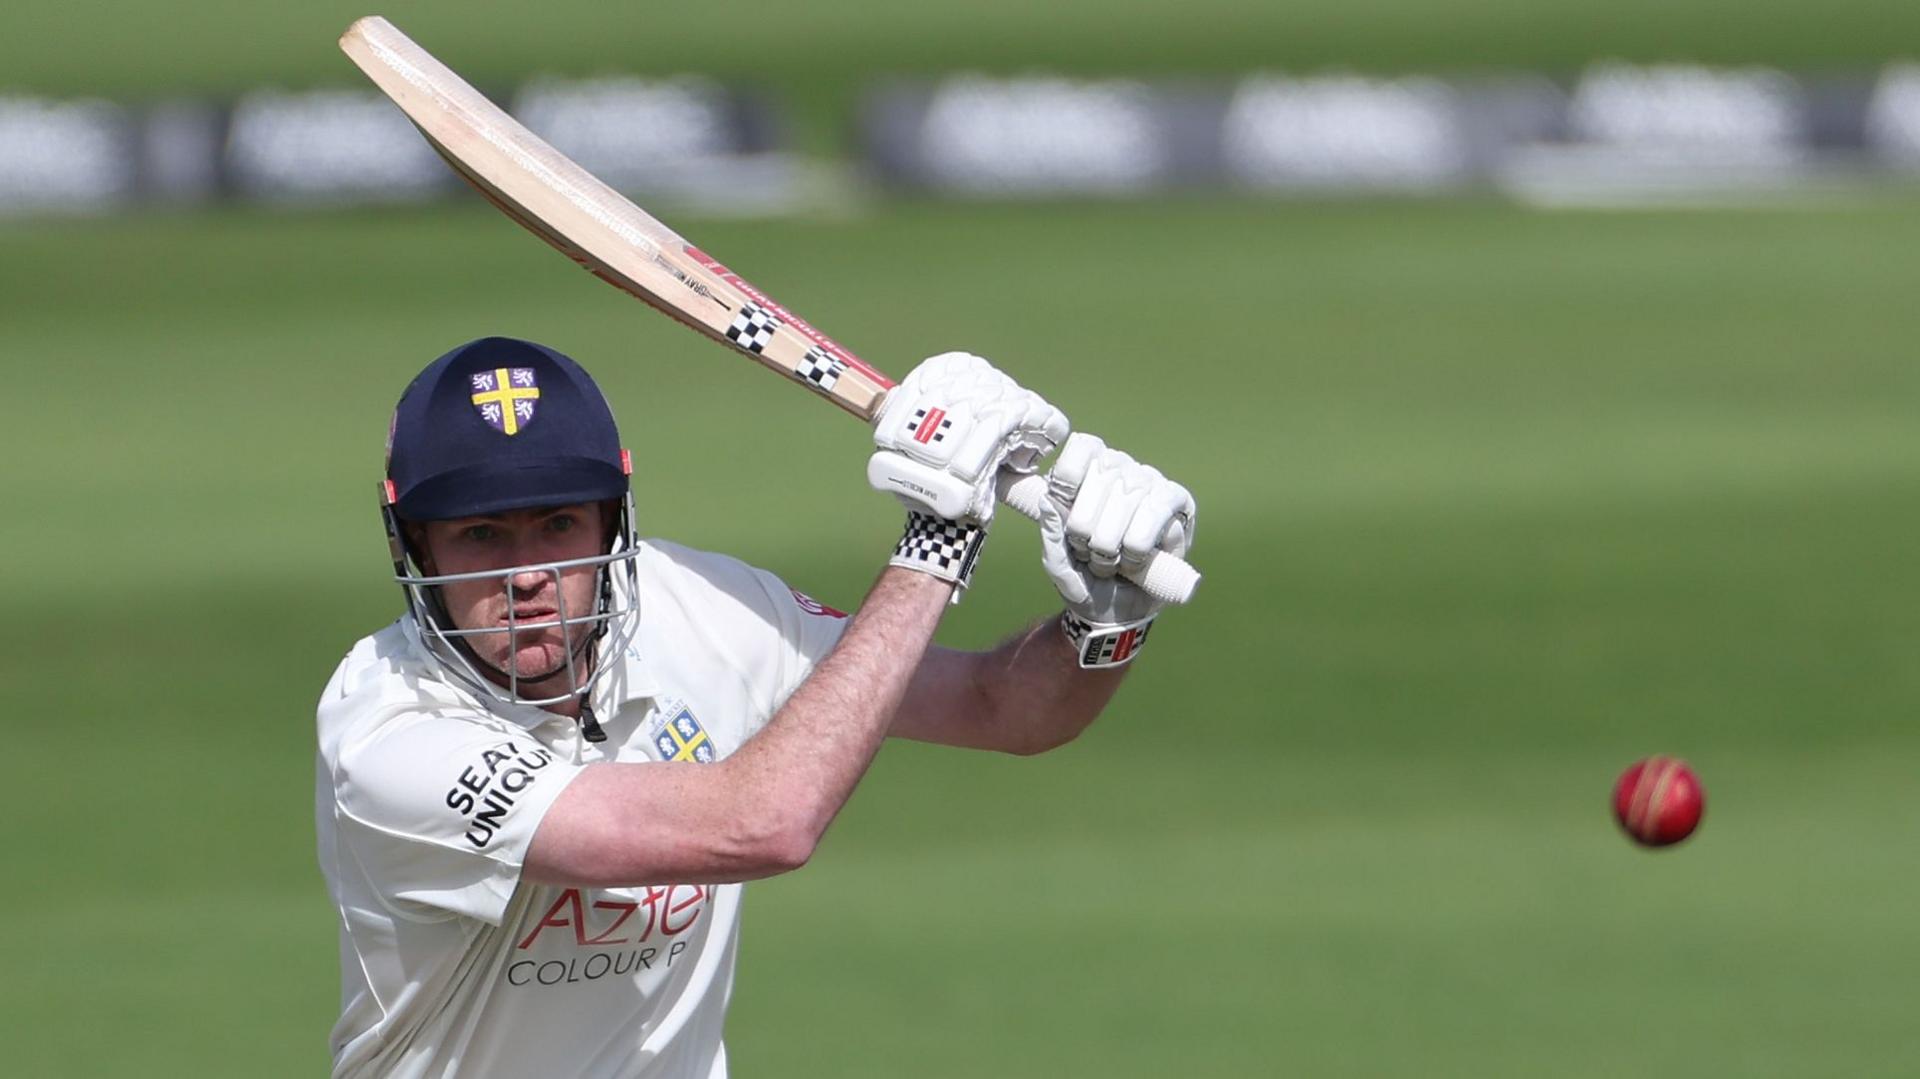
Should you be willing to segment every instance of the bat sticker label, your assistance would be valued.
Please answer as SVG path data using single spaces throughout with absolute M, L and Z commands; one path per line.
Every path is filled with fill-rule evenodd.
M 661 254 L 655 253 L 653 257 L 655 263 L 672 276 L 693 293 L 716 304 L 724 310 L 730 311 L 734 309 L 716 294 L 704 283 L 689 277 L 685 271 L 666 260 Z
M 687 243 L 682 249 L 700 264 L 740 290 L 778 319 L 792 326 L 825 352 L 838 359 L 843 365 L 859 371 L 883 388 L 892 388 L 894 382 L 865 363 L 852 353 L 743 279 L 697 247 Z

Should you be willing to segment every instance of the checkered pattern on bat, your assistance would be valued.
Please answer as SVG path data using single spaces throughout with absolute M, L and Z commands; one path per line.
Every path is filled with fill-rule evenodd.
M 891 563 L 917 569 L 956 583 L 963 590 L 968 584 L 986 535 L 985 529 L 948 520 L 921 511 L 909 511 L 907 527 L 895 549 Z
M 760 353 L 772 337 L 776 329 L 783 324 L 781 320 L 766 309 L 752 302 L 743 302 L 740 309 L 726 331 L 726 336 L 738 346 L 754 353 Z
M 843 361 L 817 346 L 812 346 L 807 350 L 795 372 L 797 378 L 811 384 L 824 391 L 831 390 L 846 366 Z

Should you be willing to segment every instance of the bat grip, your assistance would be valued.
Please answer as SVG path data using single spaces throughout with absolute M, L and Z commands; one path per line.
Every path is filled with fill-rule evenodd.
M 1155 598 L 1167 603 L 1186 604 L 1190 599 L 1202 576 L 1191 565 L 1176 555 L 1156 551 L 1138 571 L 1121 570 L 1123 574 Z M 1002 472 L 999 483 L 1000 500 L 1025 517 L 1040 520 L 1044 502 L 1051 497 L 1045 476 L 1037 474 L 1019 475 Z

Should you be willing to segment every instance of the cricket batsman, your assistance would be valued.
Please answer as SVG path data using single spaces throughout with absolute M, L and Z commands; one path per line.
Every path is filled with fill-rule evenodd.
M 887 736 L 1029 755 L 1069 742 L 1099 714 L 1140 649 L 1160 604 L 1119 574 L 1157 551 L 1187 553 L 1196 505 L 1184 487 L 1070 426 L 1060 411 L 977 356 L 950 352 L 922 362 L 890 395 L 876 425 L 867 481 L 907 504 L 906 530 L 851 618 L 734 559 L 636 535 L 631 460 L 595 382 L 568 356 L 529 341 L 492 337 L 461 345 L 430 363 L 401 394 L 389 438 L 382 510 L 407 613 L 350 649 L 318 703 L 317 853 L 339 921 L 342 1009 L 330 1039 L 333 1076 L 717 1078 L 728 1074 L 723 1028 L 734 972 L 742 883 L 804 866 Z M 1066 607 L 981 653 L 931 645 L 941 615 L 964 593 L 993 520 L 999 473 L 1035 471 L 1056 447 L 1039 554 Z

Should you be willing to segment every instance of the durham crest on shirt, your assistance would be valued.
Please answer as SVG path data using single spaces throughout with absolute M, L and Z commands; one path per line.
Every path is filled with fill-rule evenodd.
M 659 721 L 652 737 L 654 747 L 663 761 L 690 761 L 698 763 L 711 763 L 717 759 L 716 749 L 711 738 L 689 708 L 683 703 L 663 712 L 664 721 Z

